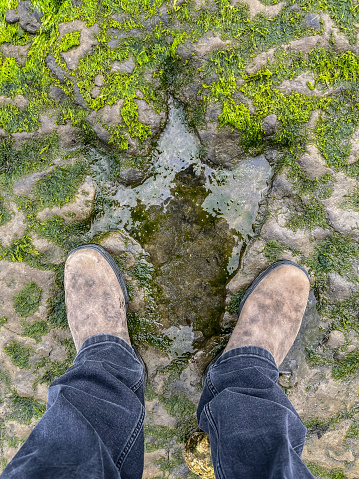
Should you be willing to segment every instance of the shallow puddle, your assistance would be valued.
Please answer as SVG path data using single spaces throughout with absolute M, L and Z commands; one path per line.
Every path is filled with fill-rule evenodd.
M 167 125 L 160 137 L 157 148 L 153 155 L 149 176 L 142 184 L 132 187 L 119 184 L 112 199 L 116 205 L 99 214 L 92 223 L 91 232 L 95 234 L 117 228 L 125 228 L 148 252 L 155 267 L 155 282 L 161 292 L 158 307 L 163 326 L 169 328 L 174 325 L 188 326 L 201 333 L 206 338 L 220 333 L 218 322 L 224 310 L 226 282 L 238 267 L 240 254 L 249 238 L 253 235 L 253 226 L 258 212 L 259 204 L 266 192 L 271 178 L 271 167 L 263 155 L 253 158 L 242 158 L 233 170 L 211 167 L 201 156 L 201 145 L 196 133 L 188 127 L 182 107 L 171 100 Z

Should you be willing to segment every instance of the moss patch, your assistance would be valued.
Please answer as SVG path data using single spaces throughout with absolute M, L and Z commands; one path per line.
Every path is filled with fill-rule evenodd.
M 317 478 L 324 479 L 346 479 L 346 477 L 343 470 L 338 468 L 332 469 L 333 470 L 328 470 L 322 467 L 312 463 L 308 463 L 306 464 L 311 473 Z
M 25 317 L 32 316 L 38 309 L 40 305 L 41 301 L 42 289 L 34 282 L 29 282 L 24 288 L 24 289 L 14 296 L 14 308 L 16 312 L 19 316 Z
M 9 398 L 10 411 L 7 416 L 7 419 L 11 419 L 16 421 L 22 424 L 30 424 L 32 419 L 40 419 L 45 412 L 46 408 L 46 404 L 42 402 L 37 401 L 33 398 L 23 397 L 19 395 L 15 390 Z
M 86 167 L 85 163 L 81 162 L 71 166 L 58 167 L 49 174 L 36 183 L 33 192 L 34 196 L 38 199 L 41 208 L 56 206 L 60 207 L 72 200 L 77 192 L 80 185 L 83 181 L 86 173 Z
M 18 342 L 14 340 L 9 343 L 9 344 L 4 346 L 4 351 L 10 358 L 13 364 L 21 369 L 30 369 L 31 365 L 30 364 L 30 357 L 35 353 L 31 347 L 25 346 Z

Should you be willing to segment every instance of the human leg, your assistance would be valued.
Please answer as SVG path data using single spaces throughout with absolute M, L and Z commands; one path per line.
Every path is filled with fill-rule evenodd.
M 144 413 L 144 368 L 134 349 L 130 346 L 126 322 L 126 295 L 125 286 L 119 282 L 115 265 L 111 265 L 101 251 L 90 247 L 73 252 L 66 263 L 65 276 L 66 303 L 68 318 L 78 352 L 73 366 L 50 386 L 46 412 L 23 446 L 3 472 L 2 478 L 46 479 L 55 477 L 59 479 L 106 479 L 110 478 L 137 479 L 142 478 L 144 447 L 143 429 Z
M 306 429 L 287 397 L 277 384 L 278 376 L 278 368 L 292 344 L 299 329 L 309 292 L 309 282 L 303 271 L 291 264 L 276 264 L 253 284 L 241 303 L 238 323 L 224 352 L 209 368 L 206 374 L 203 392 L 197 413 L 199 426 L 210 435 L 212 457 L 217 478 L 224 479 L 244 478 L 249 479 L 314 478 L 300 459 L 306 434 Z

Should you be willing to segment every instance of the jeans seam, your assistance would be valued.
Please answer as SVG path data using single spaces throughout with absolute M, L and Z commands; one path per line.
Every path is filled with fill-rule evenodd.
M 116 462 L 116 465 L 120 472 L 120 470 L 124 462 L 134 443 L 137 438 L 140 431 L 143 425 L 145 414 L 145 410 L 143 406 L 142 408 L 142 412 L 137 424 L 137 425 L 131 435 L 125 447 L 121 453 L 120 456 Z
M 204 409 L 207 416 L 208 420 L 212 427 L 217 437 L 217 446 L 219 442 L 219 436 L 217 428 L 210 408 L 210 404 L 207 404 Z M 215 466 L 216 471 L 221 479 L 225 479 L 225 474 L 224 476 L 223 470 L 221 466 L 221 463 L 219 455 L 219 449 L 217 452 L 217 462 Z
M 143 376 L 135 385 L 131 387 L 131 390 L 134 392 L 138 390 L 144 383 L 144 381 Z
M 211 368 L 210 368 L 207 375 L 206 379 L 208 387 L 213 396 L 216 397 L 218 394 L 218 392 L 215 387 L 211 379 Z M 214 367 L 213 365 L 212 367 Z

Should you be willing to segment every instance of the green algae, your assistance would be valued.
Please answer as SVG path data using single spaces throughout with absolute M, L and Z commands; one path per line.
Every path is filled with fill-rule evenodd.
M 80 34 L 82 34 L 78 31 L 79 32 L 73 32 L 66 34 L 62 37 L 61 42 L 59 46 L 60 51 L 62 52 L 66 52 L 75 47 L 76 47 L 80 45 Z
M 0 319 L 0 328 L 6 324 L 7 324 L 8 321 L 6 317 L 4 316 L 3 315 Z
M 234 295 L 231 299 L 230 304 L 228 307 L 228 311 L 232 314 L 238 314 L 239 308 L 240 303 L 245 293 L 245 290 L 243 290 Z
M 329 226 L 326 213 L 323 207 L 319 201 L 314 197 L 308 201 L 303 205 L 303 209 L 300 213 L 293 215 L 291 219 L 288 221 L 287 226 L 293 230 L 293 231 L 297 231 L 299 229 L 306 229 L 311 230 L 317 227 L 321 227 L 327 229 Z
M 13 149 L 13 141 L 9 139 L 0 139 L 0 184 L 6 187 L 10 188 L 17 179 L 24 175 L 38 171 L 41 171 L 52 164 L 52 162 L 58 152 L 59 146 L 57 133 L 42 138 L 36 139 L 32 139 L 24 143 L 20 150 Z
M 47 321 L 41 320 L 37 320 L 39 321 L 36 321 L 32 324 L 28 324 L 24 322 L 23 321 L 22 336 L 24 336 L 29 337 L 33 339 L 38 343 L 42 340 L 42 336 L 48 333 L 51 329 L 51 327 Z
M 334 379 L 346 380 L 353 376 L 357 374 L 358 369 L 359 365 L 359 351 L 353 351 L 348 353 L 340 363 L 334 365 L 332 369 L 332 374 Z
M 284 248 L 281 244 L 274 240 L 270 240 L 266 242 L 264 249 L 264 256 L 268 259 L 270 263 L 277 261 L 279 257 L 280 257 L 284 250 Z
M 339 468 L 328 470 L 320 466 L 313 463 L 306 463 L 306 465 L 315 478 L 320 479 L 347 479 L 343 470 Z
M 21 369 L 30 369 L 31 365 L 30 364 L 30 358 L 34 352 L 32 348 L 27 346 L 24 346 L 20 343 L 14 340 L 8 344 L 4 346 L 4 351 L 10 358 L 13 364 Z
M 42 209 L 46 207 L 58 206 L 59 208 L 73 199 L 77 192 L 79 187 L 84 180 L 86 173 L 86 165 L 84 162 L 80 162 L 70 166 L 57 167 L 47 175 L 36 182 L 33 191 L 33 195 L 38 201 L 38 209 Z
M 359 249 L 357 245 L 353 243 L 350 236 L 346 236 L 339 233 L 333 233 L 331 237 L 318 243 L 315 249 L 314 255 L 306 260 L 305 262 L 317 276 L 324 273 L 336 272 L 340 274 L 345 274 L 356 281 L 356 277 L 353 273 L 353 259 L 359 257 Z
M 14 390 L 9 398 L 9 402 L 10 410 L 6 417 L 7 419 L 14 420 L 22 424 L 30 424 L 32 419 L 40 419 L 45 412 L 46 408 L 46 404 L 31 397 L 22 397 Z
M 14 296 L 14 308 L 16 312 L 19 316 L 24 317 L 32 316 L 38 309 L 41 302 L 42 289 L 34 282 L 29 282 L 24 288 L 24 289 Z

